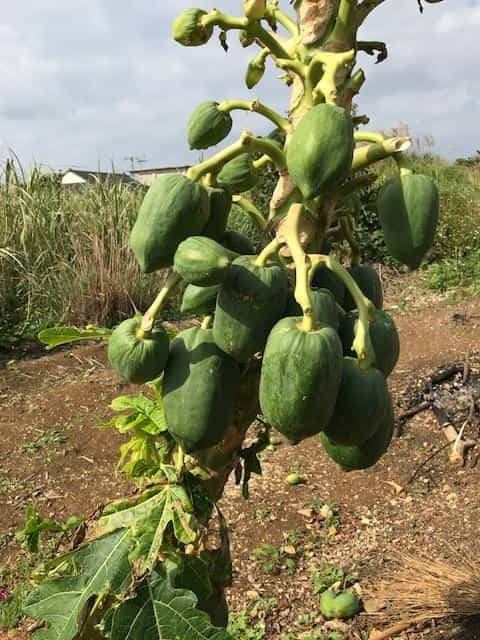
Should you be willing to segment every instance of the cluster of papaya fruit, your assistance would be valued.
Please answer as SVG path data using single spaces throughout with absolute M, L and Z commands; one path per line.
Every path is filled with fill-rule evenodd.
M 123 322 L 113 333 L 109 346 L 110 363 L 129 381 L 142 384 L 163 375 L 163 401 L 168 430 L 189 454 L 221 443 L 231 421 L 241 377 L 252 358 L 263 356 L 259 393 L 260 407 L 266 421 L 293 443 L 318 434 L 328 455 L 346 471 L 371 467 L 387 451 L 395 426 L 392 403 L 386 380 L 399 358 L 399 337 L 392 318 L 383 310 L 382 284 L 375 270 L 367 265 L 350 266 L 347 276 L 369 301 L 369 337 L 375 357 L 372 366 L 366 366 L 352 348 L 360 320 L 351 289 L 337 273 L 326 266 L 318 266 L 310 279 L 309 297 L 314 324 L 306 329 L 285 260 L 277 254 L 262 259 L 246 237 L 226 229 L 233 195 L 251 188 L 257 179 L 252 154 L 245 152 L 222 164 L 210 183 L 179 174 L 159 176 L 145 197 L 131 235 L 131 246 L 143 270 L 147 273 L 168 267 L 185 283 L 181 308 L 184 313 L 207 315 L 205 323 L 179 333 L 170 344 L 160 322 L 145 325 L 140 316 Z M 285 149 L 282 141 L 277 144 L 284 151 L 288 170 L 304 202 L 312 201 L 350 174 L 355 145 L 352 120 L 343 108 L 323 103 L 310 110 L 291 135 Z M 438 195 L 431 179 L 406 172 L 385 185 L 379 194 L 379 211 L 387 245 L 394 256 L 416 269 L 432 243 L 438 216 Z M 189 145 L 195 149 L 209 148 L 226 137 L 232 128 L 231 116 L 216 102 L 201 104 L 193 113 L 188 128 Z

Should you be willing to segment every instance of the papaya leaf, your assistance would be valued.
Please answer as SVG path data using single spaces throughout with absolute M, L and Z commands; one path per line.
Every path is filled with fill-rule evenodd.
M 122 509 L 101 517 L 94 526 L 93 536 L 97 537 L 121 529 L 130 529 L 136 541 L 136 548 L 131 557 L 135 564 L 136 573 L 141 575 L 147 571 L 152 571 L 157 562 L 159 553 L 162 548 L 167 530 L 170 526 L 176 539 L 183 544 L 190 544 L 197 538 L 196 522 L 191 501 L 184 487 L 174 484 L 167 484 L 157 493 L 151 497 L 125 509 Z
M 132 428 L 140 428 L 147 433 L 154 435 L 164 433 L 167 429 L 163 408 L 159 402 L 142 395 L 134 396 L 121 396 L 114 399 L 111 404 L 111 408 L 115 411 L 119 412 L 129 410 L 133 411 L 129 415 L 117 417 L 117 422 L 119 431 L 124 432 Z
M 226 630 L 212 626 L 207 614 L 195 608 L 198 602 L 196 595 L 191 591 L 172 587 L 168 578 L 156 575 L 147 581 L 138 591 L 136 598 L 124 602 L 116 610 L 113 617 L 111 628 L 111 640 L 184 640 L 233 640 Z
M 28 617 L 45 622 L 47 626 L 35 632 L 33 636 L 34 640 L 74 640 L 89 621 L 90 615 L 94 613 L 95 609 L 107 596 L 118 596 L 127 592 L 132 582 L 131 566 L 128 556 L 132 548 L 132 537 L 128 531 L 119 531 L 101 539 L 92 542 L 67 556 L 67 561 L 61 565 L 62 575 L 45 580 L 28 595 L 23 611 Z
M 56 327 L 43 330 L 39 332 L 38 339 L 47 346 L 47 350 L 51 350 L 58 346 L 72 343 L 80 341 L 101 339 L 108 340 L 111 335 L 112 331 L 108 329 L 91 326 L 86 327 L 88 328 L 82 329 L 74 327 Z
M 82 524 L 83 520 L 79 518 L 73 517 L 69 518 L 65 523 L 57 522 L 53 520 L 43 518 L 32 505 L 27 510 L 26 518 L 23 530 L 17 533 L 16 538 L 32 553 L 39 553 L 41 533 L 66 533 L 77 528 Z

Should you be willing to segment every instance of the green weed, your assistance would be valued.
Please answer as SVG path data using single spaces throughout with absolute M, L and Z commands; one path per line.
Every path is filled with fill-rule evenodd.
M 252 551 L 252 557 L 258 562 L 261 569 L 264 573 L 271 574 L 277 574 L 283 569 L 285 569 L 292 573 L 296 571 L 296 563 L 294 559 L 287 556 L 281 548 L 265 543 Z

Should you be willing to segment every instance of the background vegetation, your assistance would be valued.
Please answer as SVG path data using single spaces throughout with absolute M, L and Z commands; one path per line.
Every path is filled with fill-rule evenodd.
M 140 273 L 128 245 L 129 232 L 144 193 L 143 188 L 117 183 L 96 183 L 81 189 L 63 189 L 57 177 L 44 175 L 36 168 L 26 176 L 18 164 L 9 161 L 2 170 L 0 193 L 0 342 L 34 334 L 39 328 L 59 323 L 81 324 L 94 323 L 109 326 L 132 314 L 133 309 L 146 307 L 159 288 L 159 275 L 145 276 Z M 427 285 L 438 290 L 446 290 L 453 287 L 465 287 L 475 292 L 480 291 L 480 163 L 476 157 L 451 164 L 430 155 L 413 158 L 414 165 L 422 172 L 435 178 L 440 188 L 442 219 L 435 245 L 422 274 Z M 397 266 L 387 255 L 375 208 L 376 190 L 394 173 L 393 163 L 385 163 L 374 186 L 362 193 L 362 212 L 357 230 L 366 246 L 364 260 Z M 275 174 L 267 170 L 250 196 L 265 211 L 277 178 Z M 234 206 L 230 226 L 260 241 L 258 232 L 242 211 Z

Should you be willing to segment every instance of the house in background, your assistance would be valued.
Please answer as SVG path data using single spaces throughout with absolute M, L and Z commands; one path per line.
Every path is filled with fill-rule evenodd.
M 119 182 L 127 184 L 135 184 L 137 181 L 130 174 L 124 173 L 107 172 L 78 170 L 74 169 L 70 169 L 63 173 L 61 181 L 62 186 L 67 187 L 83 186 L 94 183 L 95 181 L 104 182 Z
M 186 173 L 190 166 L 188 165 L 183 166 L 178 166 L 138 169 L 131 170 L 129 174 L 135 178 L 139 182 L 144 185 L 150 186 L 157 176 L 170 173 Z

